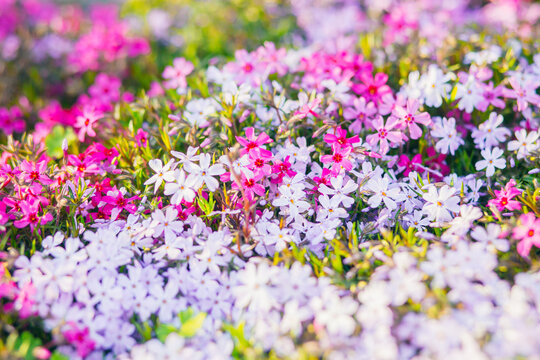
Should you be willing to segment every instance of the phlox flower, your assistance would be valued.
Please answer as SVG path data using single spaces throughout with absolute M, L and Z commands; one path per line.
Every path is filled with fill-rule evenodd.
M 32 232 L 36 226 L 43 225 L 53 220 L 51 213 L 46 213 L 41 216 L 38 214 L 40 209 L 39 206 L 39 202 L 37 201 L 27 200 L 29 201 L 21 201 L 19 204 L 20 210 L 22 213 L 22 217 L 18 220 L 14 221 L 13 225 L 18 228 L 23 228 L 29 225 Z
M 369 101 L 373 101 L 374 103 L 378 103 L 384 95 L 389 94 L 393 91 L 391 89 L 386 83 L 388 79 L 388 75 L 383 73 L 378 73 L 374 76 L 369 72 L 362 72 L 360 75 L 360 79 L 361 83 L 357 83 L 353 85 L 353 91 L 358 94 L 363 96 Z
M 275 298 L 271 296 L 272 290 L 269 284 L 275 275 L 277 271 L 275 267 L 270 267 L 267 263 L 263 262 L 256 264 L 255 261 L 249 261 L 246 265 L 243 271 L 239 272 L 236 278 L 236 285 L 231 289 L 236 300 L 235 305 L 241 308 L 245 308 L 249 307 L 252 310 L 261 312 L 268 311 L 276 305 Z
M 352 169 L 353 165 L 351 161 L 348 158 L 351 152 L 351 148 L 346 148 L 342 149 L 334 149 L 332 155 L 321 155 L 321 163 L 328 163 L 332 164 L 331 169 L 334 174 L 339 174 L 341 171 L 341 169 L 345 169 L 348 171 Z
M 125 197 L 126 192 L 124 188 L 118 190 L 111 190 L 107 192 L 107 195 L 102 197 L 100 202 L 99 207 L 105 206 L 115 210 L 118 213 L 125 210 L 132 214 L 137 210 L 137 205 L 132 202 L 139 198 L 135 196 L 128 198 Z
M 520 255 L 524 257 L 528 256 L 531 249 L 533 245 L 540 249 L 540 218 L 536 218 L 535 214 L 531 212 L 526 214 L 522 214 L 519 219 L 519 225 L 515 227 L 512 233 L 512 236 L 520 241 L 517 246 L 517 250 Z
M 417 124 L 421 124 L 427 126 L 431 125 L 431 120 L 430 115 L 426 112 L 420 112 L 418 111 L 420 104 L 418 100 L 414 99 L 408 99 L 407 102 L 406 107 L 403 107 L 397 104 L 391 114 L 400 120 L 399 121 L 401 125 L 409 129 L 410 137 L 413 139 L 418 139 L 422 135 L 422 131 Z
M 244 191 L 245 195 L 249 201 L 253 200 L 255 194 L 261 196 L 265 196 L 266 191 L 264 186 L 257 182 L 262 179 L 262 175 L 253 175 L 249 176 L 243 172 L 241 174 L 240 185 L 238 185 L 234 181 L 232 187 L 237 188 L 241 187 Z
M 456 129 L 456 120 L 452 117 L 448 119 L 444 118 L 440 119 L 434 123 L 436 124 L 431 132 L 431 136 L 441 139 L 435 144 L 435 149 L 443 154 L 450 154 L 454 155 L 456 150 L 462 145 L 464 144 L 464 141 L 458 133 Z
M 79 129 L 77 134 L 80 141 L 83 142 L 85 139 L 86 134 L 91 137 L 95 137 L 96 133 L 94 129 L 94 125 L 96 124 L 98 120 L 104 116 L 99 112 L 94 109 L 87 106 L 82 109 L 83 110 L 82 114 L 76 117 L 76 122 L 74 126 Z
M 504 142 L 509 135 L 511 134 L 510 130 L 504 127 L 499 127 L 503 122 L 503 116 L 492 111 L 489 116 L 488 120 L 479 125 L 478 129 L 473 129 L 471 136 L 473 137 L 475 144 L 481 148 L 485 147 L 483 146 L 490 147 L 497 146 L 500 142 Z
M 521 190 L 517 189 L 515 180 L 511 179 L 501 190 L 496 190 L 494 191 L 496 198 L 488 201 L 488 206 L 494 206 L 500 211 L 506 210 L 511 211 L 517 210 L 521 209 L 521 203 L 516 200 L 511 200 L 515 197 L 521 194 Z
M 320 115 L 317 112 L 319 106 L 322 100 L 318 97 L 310 101 L 307 94 L 303 92 L 298 94 L 299 109 L 295 111 L 294 116 L 300 119 L 302 119 L 310 115 L 317 117 Z
M 529 103 L 536 106 L 540 106 L 540 96 L 536 94 L 536 88 L 539 86 L 533 81 L 526 81 L 525 83 L 521 83 L 516 77 L 512 77 L 508 80 L 512 88 L 513 89 L 504 88 L 503 91 L 504 96 L 508 98 L 512 98 L 516 99 L 517 103 L 518 111 L 522 111 L 528 108 Z
M 207 186 L 208 190 L 212 192 L 216 190 L 219 186 L 219 182 L 217 180 L 214 176 L 222 175 L 225 171 L 222 164 L 215 164 L 211 165 L 211 155 L 204 153 L 199 156 L 199 164 L 190 163 L 186 165 L 186 170 L 192 174 L 196 175 L 199 185 L 203 183 Z
M 426 226 L 430 225 L 430 221 L 428 217 L 424 217 L 424 212 L 420 210 L 414 210 L 413 214 L 408 214 L 404 216 L 404 220 L 408 222 L 407 223 L 409 227 L 413 227 L 418 230 L 420 231 L 424 231 Z
M 77 353 L 81 358 L 85 357 L 93 351 L 95 347 L 95 343 L 90 336 L 89 329 L 85 327 L 84 329 L 79 329 L 77 325 L 71 322 L 72 323 L 68 323 L 69 329 L 63 331 L 62 333 L 65 339 L 77 349 Z
M 183 221 L 177 221 L 178 211 L 173 207 L 167 207 L 165 213 L 160 209 L 156 209 L 152 214 L 152 218 L 153 222 L 152 226 L 154 230 L 153 237 L 158 237 L 162 235 L 166 238 L 170 238 L 175 237 L 176 234 L 180 234 L 184 229 Z
M 456 99 L 459 99 L 458 106 L 459 110 L 464 110 L 468 113 L 472 113 L 472 112 L 483 99 L 483 91 L 481 87 L 474 77 L 475 76 L 467 76 L 467 78 L 464 82 L 460 82 L 457 84 L 456 95 Z
M 145 186 L 149 185 L 154 184 L 154 192 L 155 194 L 163 181 L 170 182 L 174 181 L 174 172 L 170 170 L 173 165 L 173 159 L 163 166 L 162 160 L 158 159 L 153 159 L 148 162 L 148 164 L 153 171 L 157 172 L 144 183 Z
M 304 192 L 300 190 L 292 190 L 286 186 L 279 186 L 279 197 L 272 201 L 272 205 L 278 207 L 284 207 L 288 209 L 290 215 L 295 218 L 301 213 L 309 209 L 310 208 L 310 204 L 304 200 L 305 196 Z
M 378 177 L 370 179 L 365 187 L 374 193 L 369 199 L 368 203 L 372 208 L 376 208 L 384 201 L 385 206 L 390 210 L 393 210 L 397 208 L 397 202 L 401 202 L 406 198 L 399 187 L 397 186 L 390 187 L 390 178 L 386 176 L 382 177 Z
M 508 145 L 508 151 L 517 151 L 517 159 L 522 159 L 528 156 L 540 146 L 538 141 L 540 134 L 536 131 L 530 131 L 528 134 L 526 129 L 521 129 L 515 133 L 516 139 L 509 142 Z
M 428 185 L 428 192 L 423 194 L 423 198 L 426 202 L 423 207 L 423 211 L 427 214 L 430 220 L 433 220 L 438 223 L 450 221 L 452 218 L 452 213 L 457 213 L 460 211 L 459 202 L 459 197 L 455 195 L 457 191 L 447 185 L 443 185 L 439 190 L 433 185 Z
M 427 106 L 439 108 L 441 106 L 444 98 L 446 98 L 452 87 L 447 82 L 453 77 L 449 74 L 444 74 L 440 68 L 436 64 L 431 64 L 428 69 L 428 73 L 421 75 L 420 84 L 424 97 L 424 101 Z
M 347 208 L 354 204 L 354 199 L 348 195 L 355 191 L 358 187 L 355 181 L 349 180 L 345 181 L 344 176 L 339 175 L 337 176 L 331 177 L 329 183 L 322 180 L 319 184 L 319 192 L 326 195 L 339 198 L 340 202 L 343 206 Z M 324 168 L 322 178 L 325 179 L 324 175 Z M 331 189 L 328 185 L 332 185 Z
M 334 196 L 330 199 L 327 194 L 323 194 L 318 197 L 320 207 L 317 212 L 317 221 L 320 222 L 326 219 L 341 218 L 345 218 L 349 216 L 348 212 L 344 208 L 339 207 L 341 200 L 339 196 Z
M 45 185 L 51 184 L 53 182 L 46 173 L 48 169 L 47 161 L 43 160 L 38 162 L 31 162 L 27 160 L 24 160 L 19 167 L 20 173 L 23 179 L 27 182 L 33 183 L 34 182 L 39 182 Z
M 486 176 L 490 177 L 495 173 L 495 168 L 504 169 L 506 166 L 506 160 L 500 157 L 503 155 L 504 151 L 496 147 L 491 149 L 489 148 L 484 149 L 481 153 L 484 159 L 479 161 L 475 164 L 476 170 L 480 171 L 481 170 L 486 169 Z
M 173 60 L 173 66 L 167 66 L 162 73 L 162 77 L 166 80 L 163 86 L 168 89 L 183 89 L 187 87 L 186 76 L 190 74 L 193 71 L 194 67 L 192 63 L 183 58 L 177 58 Z
M 273 157 L 266 157 L 262 155 L 260 151 L 256 150 L 249 153 L 250 169 L 258 176 L 269 176 L 272 172 L 272 167 L 269 162 Z
M 476 108 L 484 113 L 486 111 L 489 105 L 501 109 L 505 107 L 505 102 L 499 98 L 503 96 L 503 87 L 499 85 L 499 86 L 494 87 L 492 81 L 487 84 L 481 83 L 482 93 L 483 98 L 476 104 Z
M 148 144 L 148 133 L 142 129 L 138 129 L 136 135 L 135 134 L 135 139 L 139 147 L 146 147 Z
M 347 131 L 341 128 L 342 127 L 338 127 L 334 130 L 334 134 L 328 132 L 323 138 L 325 142 L 332 146 L 332 148 L 353 148 L 353 144 L 360 142 L 359 136 L 353 136 L 347 139 Z
M 367 136 L 366 140 L 369 145 L 374 146 L 379 142 L 379 149 L 382 156 L 387 153 L 389 149 L 389 145 L 400 144 L 403 140 L 401 132 L 396 130 L 392 130 L 398 125 L 398 119 L 394 117 L 389 117 L 385 125 L 383 118 L 379 115 L 372 121 L 372 125 L 375 130 L 377 130 L 377 134 L 372 134 Z
M 176 169 L 173 174 L 174 180 L 173 182 L 169 182 L 165 184 L 165 188 L 164 195 L 173 195 L 171 199 L 171 203 L 177 205 L 184 201 L 190 203 L 195 199 L 196 194 L 195 189 L 197 185 L 197 178 L 194 174 L 190 174 L 186 177 L 185 171 L 180 169 Z
M 470 235 L 473 239 L 477 241 L 485 244 L 490 249 L 494 249 L 502 252 L 506 252 L 510 249 L 510 245 L 508 240 L 500 237 L 502 232 L 501 226 L 497 224 L 493 223 L 489 223 L 486 228 L 480 227 L 482 226 L 477 226 L 471 231 Z
M 272 155 L 271 151 L 264 149 L 263 145 L 274 142 L 265 132 L 260 133 L 259 135 L 255 136 L 253 127 L 249 127 L 245 129 L 245 133 L 246 137 L 236 136 L 236 139 L 244 148 L 239 152 L 243 155 L 253 152 L 257 151 L 261 153 L 262 156 L 271 157 Z
M 372 118 L 377 112 L 374 102 L 367 102 L 363 96 L 359 98 L 355 98 L 352 103 L 353 107 L 346 107 L 343 112 L 344 118 L 352 122 L 349 128 L 352 133 L 358 134 L 361 130 L 364 124 L 369 124 Z
M 407 176 L 413 171 L 420 173 L 424 173 L 424 169 L 421 167 L 423 159 L 422 158 L 421 154 L 417 154 L 410 159 L 407 155 L 403 154 L 399 156 L 398 165 L 398 166 L 404 168 L 403 175 Z

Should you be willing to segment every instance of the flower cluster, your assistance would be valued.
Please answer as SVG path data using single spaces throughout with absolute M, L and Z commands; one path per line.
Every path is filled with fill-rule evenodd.
M 540 148 L 540 58 L 534 44 L 536 4 L 499 1 L 477 8 L 462 0 L 450 6 L 427 1 L 339 2 L 291 3 L 302 33 L 291 34 L 295 47 L 285 41 L 237 51 L 229 58 L 211 58 L 209 64 L 166 50 L 167 25 L 156 39 L 135 37 L 113 7 L 93 7 L 87 24 L 47 20 L 58 34 L 79 34 L 65 62 L 83 80 L 68 102 L 64 97 L 30 104 L 28 98 L 0 109 L 0 124 L 6 136 L 0 158 L 0 321 L 0 336 L 22 336 L 7 349 L 8 355 L 100 359 L 188 358 L 192 359 L 269 358 L 392 359 L 495 359 L 534 358 L 540 351 L 540 275 L 540 187 L 538 175 Z M 151 44 L 165 55 L 145 72 L 134 65 L 128 74 L 108 66 L 148 52 Z M 0 39 L 11 36 L 18 24 L 7 22 L 0 27 Z M 12 1 L 2 7 L 21 10 Z M 509 20 L 499 16 L 504 11 L 515 16 Z M 36 114 L 40 120 L 31 124 L 27 120 Z M 329 36 L 328 29 L 335 29 L 337 38 Z M 29 12 L 31 1 L 22 1 Z

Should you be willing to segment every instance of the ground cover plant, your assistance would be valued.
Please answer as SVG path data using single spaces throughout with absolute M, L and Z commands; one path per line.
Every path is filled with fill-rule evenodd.
M 289 1 L 177 2 L 128 0 L 118 6 L 92 3 L 70 4 L 28 0 L 0 2 L 0 358 L 77 359 L 535 359 L 540 357 L 540 208 L 539 161 L 540 56 L 538 52 L 540 4 L 526 1 Z

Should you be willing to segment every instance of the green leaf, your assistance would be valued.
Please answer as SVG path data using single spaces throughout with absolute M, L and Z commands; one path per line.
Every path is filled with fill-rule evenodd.
M 69 144 L 76 142 L 77 138 L 75 134 L 71 128 L 66 128 L 60 125 L 56 125 L 46 138 L 45 143 L 47 150 L 47 154 L 51 157 L 59 158 L 63 156 L 62 144 L 65 138 Z
M 171 325 L 167 324 L 161 324 L 156 328 L 155 332 L 157 337 L 161 342 L 165 342 L 165 341 L 169 334 L 173 332 L 178 332 L 177 328 Z
M 191 337 L 195 335 L 200 328 L 201 328 L 206 317 L 206 313 L 198 313 L 198 314 L 193 317 L 192 317 L 184 323 L 183 323 L 179 332 L 180 335 L 184 337 Z

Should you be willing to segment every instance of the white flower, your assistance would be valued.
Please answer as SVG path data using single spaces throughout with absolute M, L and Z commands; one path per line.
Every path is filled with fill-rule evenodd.
M 336 195 L 330 198 L 325 194 L 321 194 L 318 199 L 321 206 L 317 212 L 317 221 L 320 222 L 325 219 L 342 218 L 346 218 L 348 215 L 347 211 L 339 206 L 340 202 L 340 196 Z
M 273 206 L 283 207 L 287 207 L 290 215 L 295 219 L 300 213 L 305 211 L 310 208 L 310 204 L 302 199 L 304 198 L 305 194 L 303 191 L 299 190 L 292 191 L 289 187 L 281 185 L 279 189 L 280 196 L 272 202 Z
M 164 167 L 160 159 L 154 159 L 149 161 L 149 167 L 157 173 L 154 175 L 145 182 L 144 185 L 149 185 L 154 183 L 154 193 L 156 193 L 158 189 L 164 180 L 169 182 L 174 181 L 173 172 L 169 170 L 173 164 L 173 160 L 170 160 Z
M 186 173 L 182 170 L 177 169 L 174 173 L 175 182 L 167 183 L 165 186 L 165 195 L 172 195 L 171 202 L 176 205 L 180 204 L 184 200 L 189 203 L 193 201 L 196 195 L 194 189 L 197 184 L 197 180 L 194 175 L 190 174 L 186 177 Z
M 510 141 L 508 144 L 508 151 L 517 151 L 517 158 L 522 159 L 531 154 L 531 152 L 536 150 L 540 146 L 537 142 L 540 134 L 536 131 L 531 131 L 528 135 L 526 129 L 520 129 L 516 134 L 516 140 Z
M 405 200 L 406 196 L 402 194 L 401 189 L 398 187 L 389 188 L 390 178 L 386 177 L 378 177 L 370 179 L 367 184 L 367 188 L 374 193 L 368 201 L 369 206 L 373 208 L 378 207 L 383 200 L 385 205 L 389 210 L 393 210 L 397 208 L 396 202 L 400 202 Z
M 199 160 L 199 155 L 196 154 L 199 148 L 195 147 L 189 146 L 186 154 L 176 151 L 171 151 L 172 155 L 180 160 L 179 162 L 185 165 Z
M 449 152 L 453 155 L 455 154 L 455 150 L 465 143 L 456 130 L 456 125 L 454 117 L 448 119 L 446 118 L 434 118 L 435 122 L 433 130 L 431 132 L 431 136 L 442 139 L 437 142 L 435 146 L 437 151 L 443 154 L 448 154 Z
M 456 99 L 460 99 L 458 103 L 458 107 L 460 110 L 464 110 L 468 113 L 472 113 L 477 104 L 484 99 L 483 95 L 483 91 L 473 76 L 469 76 L 466 82 L 457 84 Z
M 489 223 L 486 229 L 480 226 L 476 226 L 469 235 L 475 240 L 486 244 L 491 251 L 496 250 L 504 252 L 508 251 L 510 247 L 508 240 L 500 237 L 502 231 L 501 227 L 497 224 L 493 223 Z
M 450 221 L 452 218 L 451 212 L 457 213 L 460 209 L 459 204 L 459 197 L 455 196 L 456 190 L 445 184 L 438 192 L 434 185 L 428 185 L 428 192 L 423 194 L 423 198 L 426 202 L 423 207 L 423 211 L 427 214 L 430 219 L 439 222 L 443 222 Z
M 451 85 L 446 83 L 451 79 L 451 74 L 444 74 L 440 68 L 436 64 L 431 64 L 429 67 L 428 72 L 421 77 L 420 82 L 424 95 L 425 104 L 428 106 L 437 107 L 441 107 L 443 98 L 446 98 L 451 88 Z
M 489 148 L 482 150 L 481 153 L 485 160 L 480 160 L 475 164 L 476 170 L 480 171 L 481 170 L 487 168 L 486 172 L 486 176 L 490 177 L 494 174 L 495 168 L 504 169 L 506 166 L 506 160 L 500 157 L 504 154 L 503 150 L 496 148 L 490 149 Z
M 185 110 L 183 114 L 186 119 L 192 126 L 196 126 L 203 127 L 208 126 L 209 123 L 207 119 L 208 117 L 213 115 L 216 111 L 215 103 L 213 99 L 195 99 L 188 102 L 186 106 Z
M 328 195 L 335 195 L 339 196 L 340 202 L 346 207 L 350 207 L 354 203 L 354 199 L 346 194 L 351 193 L 356 190 L 358 186 L 355 182 L 350 180 L 344 183 L 344 176 L 338 174 L 338 176 L 331 178 L 330 182 L 333 188 L 330 188 L 324 184 L 321 184 L 319 188 L 320 193 Z
M 223 174 L 225 171 L 222 164 L 217 164 L 211 165 L 211 155 L 203 153 L 199 157 L 199 165 L 192 163 L 186 164 L 186 170 L 195 175 L 197 175 L 198 183 L 200 183 L 196 186 L 200 186 L 202 181 L 206 185 L 209 191 L 214 192 L 219 186 L 219 182 L 212 176 L 217 176 Z
M 252 88 L 247 84 L 243 84 L 238 87 L 234 81 L 227 81 L 223 84 L 222 91 L 223 98 L 226 104 L 230 105 L 249 102 L 251 97 L 250 93 Z
M 161 209 L 156 209 L 152 214 L 153 224 L 154 228 L 154 232 L 153 237 L 157 237 L 164 234 L 165 238 L 171 238 L 176 236 L 176 234 L 180 234 L 183 230 L 183 222 L 178 220 L 177 219 L 178 211 L 170 205 L 166 210 L 165 215 Z
M 418 210 L 414 210 L 413 214 L 409 214 L 404 217 L 404 220 L 407 221 L 408 226 L 416 228 L 417 230 L 424 231 L 426 226 L 428 226 L 430 222 L 428 218 L 424 217 L 424 213 L 422 211 Z
M 488 120 L 479 125 L 478 129 L 473 129 L 471 136 L 472 136 L 476 145 L 481 148 L 488 147 L 492 147 L 497 146 L 500 142 L 504 142 L 507 136 L 511 134 L 510 130 L 504 127 L 499 127 L 503 122 L 503 116 L 494 112 L 491 112 Z

